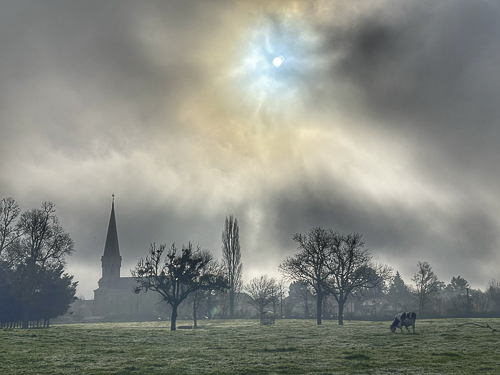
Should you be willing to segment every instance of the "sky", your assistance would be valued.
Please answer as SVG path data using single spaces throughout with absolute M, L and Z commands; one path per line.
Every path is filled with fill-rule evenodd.
M 269 0 L 131 1 L 5 0 L 0 3 L 0 197 L 14 197 L 24 211 L 54 201 L 60 221 L 75 243 L 75 253 L 67 259 L 67 269 L 79 283 L 77 295 L 91 300 L 97 287 L 113 192 L 122 262 L 121 276 L 130 276 L 130 271 L 147 252 L 150 244 L 198 244 L 221 257 L 221 234 L 226 216 L 233 215 L 239 220 L 244 282 L 262 274 L 279 277 L 278 264 L 298 250 L 291 236 L 318 226 L 346 233 L 359 232 L 375 261 L 388 264 L 410 285 L 419 261 L 428 261 L 441 281 L 449 283 L 452 276 L 462 275 L 475 288 L 485 289 L 489 280 L 500 277 L 500 172 L 500 72 L 500 3 L 492 0 L 327 0 L 277 1 Z M 281 66 L 272 64 L 278 56 Z

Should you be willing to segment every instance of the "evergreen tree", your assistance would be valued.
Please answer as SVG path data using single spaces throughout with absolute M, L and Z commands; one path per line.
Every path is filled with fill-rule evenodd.
M 49 326 L 50 319 L 64 314 L 68 311 L 70 303 L 76 300 L 75 296 L 76 292 L 77 282 L 73 282 L 73 276 L 64 273 L 64 269 L 62 264 L 55 269 L 51 270 L 47 268 L 43 273 L 40 291 L 38 297 L 38 305 L 40 310 L 39 317 L 44 320 L 43 324 L 44 328 Z
M 441 294 L 442 294 L 444 304 L 447 315 L 454 316 L 465 316 L 469 315 L 471 307 L 471 293 L 469 292 L 470 286 L 467 280 L 460 276 L 452 277 L 450 282 L 444 289 Z
M 387 296 L 389 300 L 393 304 L 396 311 L 406 310 L 408 305 L 411 300 L 411 293 L 407 285 L 406 285 L 399 272 L 397 271 L 395 276 L 391 280 Z

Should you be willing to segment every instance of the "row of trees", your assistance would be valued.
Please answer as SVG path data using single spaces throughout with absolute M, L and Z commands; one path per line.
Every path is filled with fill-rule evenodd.
M 370 253 L 364 247 L 364 243 L 358 233 L 354 233 L 345 235 L 332 230 L 315 227 L 303 235 L 298 233 L 293 236 L 294 241 L 298 243 L 298 251 L 293 257 L 288 257 L 280 266 L 281 272 L 290 279 L 308 285 L 314 292 L 317 302 L 317 325 L 322 324 L 322 305 L 324 297 L 329 295 L 333 296 L 338 305 L 338 319 L 339 325 L 343 324 L 343 312 L 345 303 L 352 294 L 361 293 L 369 289 L 378 287 L 389 277 L 390 269 L 386 266 L 372 263 Z
M 239 284 L 237 290 L 245 291 L 249 302 L 262 315 L 272 304 L 272 311 L 279 316 L 289 315 L 293 308 L 293 302 L 303 298 L 304 314 L 307 318 L 310 311 L 314 311 L 319 325 L 323 316 L 337 315 L 340 325 L 343 325 L 344 307 L 348 300 L 362 312 L 366 313 L 367 308 L 362 305 L 373 300 L 371 316 L 377 315 L 377 301 L 382 300 L 380 310 L 385 309 L 386 314 L 402 310 L 415 310 L 424 315 L 457 316 L 464 316 L 495 311 L 500 311 L 500 282 L 493 280 L 489 282 L 486 292 L 472 289 L 466 280 L 460 276 L 453 277 L 448 285 L 438 279 L 428 262 L 417 262 L 417 270 L 412 279 L 414 286 L 407 286 L 398 271 L 393 277 L 389 266 L 373 264 L 371 254 L 365 248 L 360 233 L 341 234 L 330 229 L 314 228 L 304 234 L 296 234 L 292 237 L 298 245 L 298 252 L 293 256 L 287 258 L 280 266 L 281 271 L 287 280 L 292 282 L 287 296 L 284 280 L 280 280 L 264 275 L 253 279 L 243 287 L 241 283 L 241 260 L 238 243 L 237 247 Z M 228 228 L 234 228 L 234 217 L 226 220 L 223 235 L 223 273 L 230 278 L 231 272 L 227 272 L 232 258 L 224 250 L 230 248 L 226 244 L 232 242 L 227 240 Z M 234 304 L 240 294 L 236 291 L 234 296 L 229 298 L 231 305 L 229 317 L 233 316 Z M 315 308 L 309 305 L 313 300 L 316 304 Z M 337 310 L 335 314 L 331 310 L 333 305 Z M 236 221 L 236 239 L 238 230 Z M 327 302 L 327 309 L 322 305 Z
M 175 330 L 178 306 L 189 297 L 193 300 L 193 315 L 196 321 L 196 308 L 201 300 L 208 299 L 217 291 L 229 291 L 230 317 L 234 315 L 234 307 L 242 285 L 241 280 L 242 270 L 237 219 L 232 217 L 226 218 L 222 239 L 223 262 L 219 265 L 213 258 L 210 252 L 199 249 L 194 251 L 191 244 L 182 247 L 182 254 L 178 254 L 174 244 L 165 255 L 166 244 L 158 248 L 152 243 L 148 256 L 144 259 L 140 259 L 133 273 L 138 285 L 136 292 L 152 290 L 160 294 L 172 309 L 171 320 L 171 329 Z M 380 286 L 388 278 L 390 270 L 387 266 L 373 264 L 369 252 L 364 247 L 361 235 L 354 233 L 345 235 L 328 229 L 314 228 L 305 234 L 295 234 L 293 238 L 298 244 L 298 253 L 288 258 L 280 265 L 280 269 L 287 278 L 305 285 L 313 291 L 316 298 L 317 324 L 321 324 L 323 299 L 327 296 L 333 296 L 338 305 L 339 324 L 343 324 L 343 313 L 344 305 L 350 296 Z M 244 289 L 249 295 L 251 304 L 262 314 L 267 306 L 272 303 L 274 312 L 278 301 L 285 297 L 284 284 L 264 275 L 251 281 Z
M 32 209 L 21 213 L 20 207 L 13 198 L 7 197 L 0 200 L 0 327 L 20 326 L 27 329 L 30 325 L 48 327 L 51 318 L 64 314 L 75 297 L 77 283 L 73 281 L 73 277 L 64 273 L 65 257 L 74 251 L 74 245 L 68 233 L 65 232 L 57 217 L 54 204 L 50 202 L 43 202 L 40 209 Z
M 132 272 L 137 281 L 136 292 L 151 291 L 158 293 L 171 308 L 171 329 L 175 329 L 179 306 L 186 301 L 191 304 L 195 327 L 197 323 L 197 310 L 203 302 L 206 306 L 207 315 L 211 317 L 215 300 L 227 295 L 229 318 L 234 317 L 237 304 L 244 290 L 250 304 L 261 314 L 271 305 L 274 312 L 283 317 L 284 299 L 289 299 L 284 308 L 289 312 L 294 293 L 305 298 L 305 316 L 309 317 L 309 310 L 315 310 L 317 323 L 321 324 L 325 311 L 323 304 L 335 301 L 339 324 L 343 325 L 344 307 L 348 300 L 361 300 L 363 295 L 373 298 L 386 297 L 396 309 L 416 309 L 420 312 L 475 311 L 500 310 L 500 282 L 492 279 L 486 292 L 471 289 L 467 281 L 460 276 L 454 277 L 447 286 L 439 280 L 427 262 L 418 262 L 418 271 L 412 279 L 415 287 L 407 286 L 398 272 L 393 278 L 389 266 L 375 264 L 359 233 L 341 234 L 330 229 L 314 228 L 304 234 L 296 233 L 292 239 L 299 245 L 296 254 L 286 258 L 279 268 L 286 279 L 292 282 L 288 298 L 284 281 L 263 275 L 252 280 L 246 286 L 242 285 L 242 268 L 238 221 L 231 215 L 225 221 L 222 233 L 222 259 L 219 263 L 208 250 L 194 249 L 190 242 L 179 250 L 174 244 L 167 250 L 166 245 L 152 244 L 146 257 L 140 260 Z M 73 242 L 60 223 L 55 213 L 55 205 L 46 201 L 38 208 L 21 213 L 19 206 L 13 198 L 3 198 L 0 203 L 0 326 L 20 325 L 25 328 L 30 324 L 48 326 L 50 319 L 66 312 L 75 295 L 77 284 L 70 275 L 64 273 L 65 257 L 74 251 Z M 315 309 L 309 307 L 312 300 L 316 303 Z
M 349 304 L 349 318 L 355 317 L 374 318 L 388 318 L 396 312 L 413 310 L 419 312 L 420 316 L 445 317 L 500 316 L 500 282 L 494 279 L 489 282 L 485 291 L 471 288 L 466 279 L 461 276 L 454 276 L 448 284 L 439 280 L 428 262 L 417 262 L 417 271 L 412 278 L 413 285 L 406 285 L 398 271 L 377 286 L 369 289 L 359 289 L 351 294 L 347 300 Z M 298 317 L 309 318 L 311 314 L 318 314 L 317 305 L 317 295 L 309 285 L 301 281 L 293 281 L 288 288 L 288 296 L 284 298 L 281 308 L 283 312 L 279 313 L 273 305 L 273 311 L 283 317 Z M 339 305 L 334 296 L 328 295 L 323 297 L 321 316 L 330 318 L 338 315 Z M 267 300 L 272 301 L 277 299 L 279 295 L 270 291 L 267 294 Z
M 467 280 L 461 276 L 453 276 L 448 285 L 439 279 L 428 262 L 417 262 L 417 271 L 412 278 L 414 286 L 406 285 L 398 271 L 392 279 L 387 289 L 382 291 L 391 303 L 401 309 L 414 309 L 426 315 L 457 316 L 475 316 L 489 314 L 498 314 L 500 310 L 500 283 L 494 279 L 490 280 L 485 291 L 471 288 Z

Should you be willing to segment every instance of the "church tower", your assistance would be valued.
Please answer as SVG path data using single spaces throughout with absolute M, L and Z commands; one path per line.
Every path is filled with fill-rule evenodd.
M 117 280 L 120 278 L 120 271 L 122 258 L 120 255 L 118 240 L 117 230 L 114 207 L 114 193 L 112 199 L 112 205 L 111 212 L 103 256 L 101 257 L 102 269 L 102 277 L 99 281 L 99 285 Z

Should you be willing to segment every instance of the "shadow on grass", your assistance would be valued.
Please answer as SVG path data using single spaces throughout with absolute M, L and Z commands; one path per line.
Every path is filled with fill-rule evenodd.
M 456 353 L 446 352 L 442 352 L 444 353 L 431 353 L 431 356 L 439 356 L 451 358 L 460 358 L 461 356 L 460 354 Z
M 353 355 L 348 355 L 344 357 L 345 359 L 352 360 L 368 360 L 372 359 L 368 356 L 363 354 L 351 354 Z
M 270 353 L 279 352 L 292 352 L 297 351 L 297 348 L 293 347 L 285 347 L 283 348 L 265 348 L 260 351 L 265 352 L 272 352 Z

